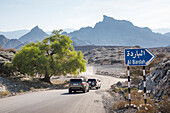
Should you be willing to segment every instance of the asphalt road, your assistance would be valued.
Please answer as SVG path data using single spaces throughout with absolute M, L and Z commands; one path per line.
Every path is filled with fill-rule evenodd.
M 6 98 L 0 99 L 0 113 L 105 113 L 105 110 L 103 106 L 102 99 L 102 95 L 106 90 L 110 88 L 110 85 L 115 83 L 119 81 L 124 81 L 124 79 L 120 79 L 107 76 L 95 75 L 92 74 L 92 69 L 88 67 L 89 76 L 94 77 L 100 78 L 102 82 L 102 86 L 101 89 L 97 90 L 90 90 L 90 92 L 86 93 L 76 93 L 70 94 L 69 95 L 68 90 L 54 90 L 37 92 L 25 94 Z M 86 74 L 88 73 L 83 73 Z

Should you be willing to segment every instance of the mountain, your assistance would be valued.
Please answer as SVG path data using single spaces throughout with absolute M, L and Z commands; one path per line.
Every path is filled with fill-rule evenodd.
M 38 40 L 41 41 L 46 37 L 50 36 L 47 34 L 41 29 L 37 26 L 35 27 L 32 29 L 30 29 L 32 30 L 18 39 L 22 42 L 23 42 L 23 43 L 28 41 L 29 42 L 33 42 Z
M 22 43 L 14 48 L 17 50 L 18 50 L 22 47 L 29 43 L 28 41 L 24 43 Z
M 143 28 L 135 26 L 130 22 L 126 20 L 117 20 L 111 17 L 105 16 L 104 14 L 103 19 L 103 21 L 96 23 L 96 25 L 92 28 L 93 27 L 89 27 L 81 28 L 82 29 L 69 33 L 67 33 L 65 34 L 71 36 L 71 38 L 75 37 L 80 40 L 83 41 L 87 41 L 92 44 L 97 45 L 103 45 L 110 46 L 108 45 L 117 46 L 133 46 L 138 45 L 144 47 L 152 47 L 165 46 L 169 45 L 170 39 L 159 33 L 155 33 L 150 30 L 149 28 L 145 27 Z
M 14 48 L 21 44 L 23 44 L 17 39 L 12 39 L 10 40 L 6 43 L 6 44 L 2 46 L 2 48 L 9 49 L 10 48 Z
M 79 46 L 92 45 L 91 43 L 87 41 L 83 41 L 81 40 L 76 37 L 72 37 L 73 45 L 74 46 Z
M 170 32 L 166 33 L 164 35 L 168 37 L 170 37 Z
M 0 35 L 0 46 L 2 46 L 6 44 L 9 40 L 9 39 L 2 35 Z
M 2 32 L 0 32 L 0 34 L 1 34 L 10 39 L 17 39 L 30 31 L 26 30 L 18 30 L 16 31 Z
M 77 29 L 67 28 L 62 30 L 64 31 L 62 32 L 66 32 L 69 33 L 75 31 Z M 49 35 L 51 35 L 52 31 L 47 31 L 45 32 Z
M 157 28 L 159 29 L 154 29 L 151 31 L 164 34 L 165 33 L 170 32 L 170 28 Z

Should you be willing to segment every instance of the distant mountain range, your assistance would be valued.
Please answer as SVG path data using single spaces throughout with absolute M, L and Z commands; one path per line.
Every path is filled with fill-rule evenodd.
M 17 39 L 25 34 L 29 32 L 29 30 L 19 30 L 15 31 L 3 32 L 0 31 L 0 34 L 3 35 L 9 39 Z
M 79 39 L 79 41 L 87 41 L 92 44 L 97 45 L 103 45 L 110 46 L 108 45 L 119 46 L 133 46 L 138 45 L 144 47 L 159 47 L 168 46 L 170 42 L 170 37 L 165 36 L 159 33 L 155 33 L 150 30 L 152 29 L 146 28 L 148 27 L 143 28 L 135 26 L 130 22 L 126 20 L 117 20 L 111 17 L 105 16 L 104 14 L 103 19 L 103 21 L 96 23 L 96 25 L 92 28 L 93 27 L 88 27 L 82 28 L 79 30 L 69 33 L 65 33 L 65 34 L 75 38 Z
M 95 45 L 100 46 L 134 46 L 138 45 L 144 47 L 160 47 L 169 46 L 170 42 L 170 33 L 163 34 L 159 33 L 152 32 L 152 30 L 146 27 L 143 28 L 135 26 L 130 22 L 126 20 L 117 20 L 111 17 L 106 16 L 104 15 L 102 21 L 97 23 L 94 27 L 85 27 L 75 31 L 72 28 L 72 32 L 63 32 L 63 34 L 68 35 L 70 36 L 73 41 L 73 46 Z M 18 49 L 28 43 L 38 41 L 36 40 L 42 41 L 44 38 L 50 36 L 36 25 L 34 28 L 29 31 L 28 31 L 24 34 L 17 39 L 10 39 L 6 36 L 0 35 L 0 45 L 4 48 L 13 48 Z
M 0 35 L 0 46 L 1 44 L 2 48 L 7 48 L 5 49 L 12 48 L 19 49 L 26 44 L 32 42 L 36 42 L 37 40 L 42 41 L 44 38 L 50 36 L 48 35 L 41 29 L 37 26 L 36 26 L 32 29 L 31 30 L 31 31 L 25 34 L 18 39 L 9 39 L 2 35 Z

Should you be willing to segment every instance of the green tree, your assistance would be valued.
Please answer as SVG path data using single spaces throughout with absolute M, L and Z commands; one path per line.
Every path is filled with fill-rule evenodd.
M 54 75 L 61 75 L 72 74 L 76 75 L 82 72 L 86 71 L 86 69 L 85 65 L 86 61 L 83 59 L 83 55 L 81 51 L 77 52 L 74 49 L 72 45 L 73 42 L 72 41 L 69 36 L 63 35 L 59 33 L 63 30 L 56 31 L 58 30 L 56 30 L 52 32 L 53 34 L 52 36 L 45 38 L 42 42 L 32 43 L 25 45 L 22 49 L 18 51 L 14 57 L 12 62 L 14 67 L 19 71 L 24 74 L 33 75 L 36 73 L 43 74 L 45 76 L 43 80 L 47 82 L 50 82 L 50 77 Z

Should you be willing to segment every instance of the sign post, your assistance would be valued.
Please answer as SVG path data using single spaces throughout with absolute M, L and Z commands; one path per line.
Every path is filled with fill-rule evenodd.
M 142 49 L 125 49 L 125 65 L 127 66 L 128 74 L 128 82 L 129 98 L 129 105 L 131 105 L 131 101 L 130 86 L 130 73 L 129 66 L 143 66 L 143 77 L 144 93 L 144 97 L 145 105 L 147 101 L 146 98 L 146 79 L 145 70 L 145 66 L 149 65 L 156 57 L 149 49 L 145 48 L 140 48 Z

